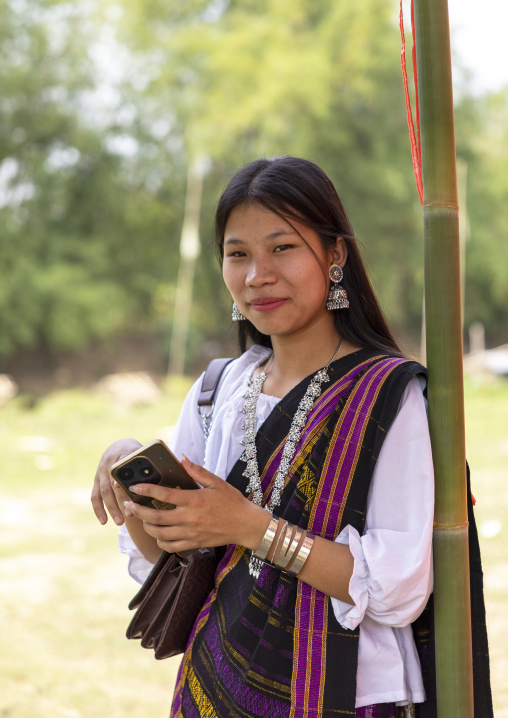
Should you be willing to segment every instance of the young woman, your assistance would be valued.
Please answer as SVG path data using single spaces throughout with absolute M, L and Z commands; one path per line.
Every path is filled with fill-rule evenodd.
M 142 581 L 162 550 L 173 552 L 199 547 L 220 547 L 215 587 L 202 610 L 181 665 L 172 711 L 173 717 L 266 718 L 297 716 L 336 718 L 342 715 L 383 718 L 424 714 L 426 695 L 412 624 L 424 610 L 432 589 L 433 471 L 424 397 L 425 369 L 403 357 L 385 322 L 368 279 L 349 221 L 331 182 L 319 167 L 305 160 L 287 157 L 254 161 L 235 174 L 219 201 L 216 218 L 216 235 L 225 283 L 234 301 L 233 317 L 238 323 L 242 355 L 227 367 L 218 391 L 208 440 L 197 410 L 198 380 L 187 396 L 170 445 L 202 490 L 190 493 L 141 484 L 138 493 L 176 504 L 174 511 L 159 511 L 134 504 L 110 481 L 109 466 L 141 445 L 133 440 L 119 440 L 105 452 L 98 469 L 92 499 L 97 518 L 105 524 L 108 512 L 121 527 L 121 547 L 130 556 L 130 573 Z M 428 633 L 419 631 L 424 653 Z

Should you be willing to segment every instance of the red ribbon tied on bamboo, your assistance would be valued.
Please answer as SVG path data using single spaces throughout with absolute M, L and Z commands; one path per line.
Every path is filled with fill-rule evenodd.
M 411 0 L 411 22 L 413 42 L 412 53 L 412 61 L 414 78 L 415 96 L 416 124 L 416 133 L 414 125 L 408 83 L 406 60 L 406 50 L 403 15 L 403 0 L 400 0 L 400 30 L 402 43 L 401 50 L 401 65 L 405 96 L 407 117 L 411 147 L 411 151 L 413 167 L 417 188 L 421 204 L 423 205 L 423 187 L 422 176 L 421 153 L 420 127 L 417 73 L 416 52 L 414 17 L 414 5 L 413 0 Z

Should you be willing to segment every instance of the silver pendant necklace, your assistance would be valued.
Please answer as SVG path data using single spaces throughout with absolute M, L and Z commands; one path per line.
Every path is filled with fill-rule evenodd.
M 281 494 L 285 484 L 285 480 L 309 413 L 321 391 L 322 383 L 329 382 L 328 369 L 339 353 L 343 344 L 343 339 L 327 365 L 318 371 L 313 377 L 303 397 L 293 418 L 283 451 L 281 461 L 275 479 L 270 499 L 263 508 L 271 513 L 280 504 Z M 249 382 L 249 390 L 244 397 L 246 401 L 242 411 L 245 415 L 245 419 L 242 425 L 245 434 L 241 443 L 245 448 L 240 458 L 247 466 L 242 475 L 249 479 L 246 494 L 252 493 L 252 502 L 258 505 L 262 505 L 263 494 L 257 457 L 257 450 L 255 442 L 256 434 L 256 412 L 258 399 L 267 376 L 266 371 L 273 360 L 274 354 L 272 353 L 262 372 Z M 249 571 L 251 575 L 257 578 L 263 565 L 262 561 L 251 556 L 249 563 Z

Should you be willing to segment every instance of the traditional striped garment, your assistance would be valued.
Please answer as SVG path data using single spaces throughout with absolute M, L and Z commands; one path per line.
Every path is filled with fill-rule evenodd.
M 330 718 L 355 714 L 356 678 L 359 630 L 344 630 L 336 620 L 327 595 L 266 564 L 256 582 L 248 573 L 249 551 L 240 546 L 228 546 L 216 573 L 216 584 L 196 622 L 181 666 L 171 714 L 173 718 Z M 364 349 L 331 364 L 329 372 L 331 381 L 309 414 L 286 480 L 277 515 L 332 541 L 348 523 L 362 534 L 368 490 L 376 460 L 409 379 L 425 370 L 420 365 L 400 358 L 386 357 Z M 258 432 L 256 442 L 265 504 L 269 499 L 292 418 L 312 377 L 308 377 L 279 402 Z M 227 480 L 244 492 L 247 481 L 242 475 L 245 464 L 239 460 Z M 382 706 L 361 714 L 372 718 L 395 715 L 392 706 Z
M 321 718 L 355 715 L 356 678 L 359 629 L 346 631 L 336 620 L 327 595 L 266 564 L 256 582 L 248 573 L 249 551 L 240 546 L 228 546 L 216 573 L 216 585 L 196 621 L 180 670 L 171 714 L 172 718 Z M 348 523 L 362 534 L 368 490 L 376 460 L 409 379 L 425 370 L 418 364 L 399 358 L 382 356 L 366 349 L 333 362 L 329 371 L 331 382 L 310 411 L 289 471 L 277 513 L 285 519 L 332 541 Z M 258 432 L 256 442 L 265 504 L 269 499 L 292 418 L 312 377 L 308 377 L 279 402 Z M 242 474 L 246 464 L 239 460 L 227 480 L 243 492 L 248 482 Z M 358 715 L 383 718 L 395 715 L 393 705 L 359 710 Z

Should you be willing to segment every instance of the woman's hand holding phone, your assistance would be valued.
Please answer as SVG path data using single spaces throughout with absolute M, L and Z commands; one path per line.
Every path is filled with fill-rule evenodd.
M 255 550 L 260 542 L 270 521 L 270 513 L 248 500 L 240 491 L 212 473 L 182 457 L 181 464 L 189 476 L 203 488 L 198 491 L 187 491 L 158 485 L 138 483 L 129 490 L 143 497 L 150 497 L 158 501 L 175 505 L 175 510 L 160 510 L 141 505 L 132 501 L 126 501 L 124 507 L 125 515 L 142 519 L 145 532 L 156 539 L 158 546 L 166 551 L 179 553 L 200 547 L 211 547 L 232 544 L 239 544 Z
M 159 467 L 157 453 L 148 454 L 151 446 L 162 442 L 155 442 L 144 447 L 135 439 L 121 439 L 106 449 L 99 463 L 92 493 L 92 502 L 96 516 L 102 525 L 107 522 L 107 510 L 117 525 L 124 523 L 124 516 L 131 537 L 145 556 L 154 563 L 162 550 L 181 553 L 203 547 L 239 544 L 255 550 L 259 544 L 270 521 L 270 514 L 246 498 L 243 493 L 205 469 L 183 457 L 180 467 L 192 485 L 186 486 L 184 477 L 180 476 L 175 484 L 181 488 L 142 482 L 145 466 L 140 462 L 141 475 L 133 461 L 151 456 Z M 111 475 L 111 471 L 125 484 L 125 488 L 116 483 Z M 152 508 L 146 505 L 152 501 L 168 508 Z M 182 490 L 182 488 L 195 488 L 194 481 L 202 490 Z M 126 468 L 130 470 L 129 475 L 120 473 Z M 136 504 L 132 496 L 138 496 Z

